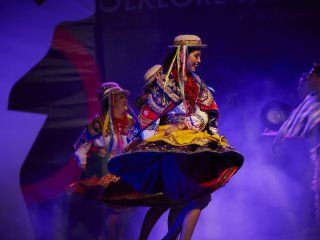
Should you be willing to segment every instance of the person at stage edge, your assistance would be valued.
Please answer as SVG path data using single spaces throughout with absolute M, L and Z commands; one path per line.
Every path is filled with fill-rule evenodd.
M 134 123 L 132 116 L 127 112 L 128 108 L 128 102 L 127 98 L 129 91 L 122 89 L 116 82 L 107 82 L 102 84 L 98 92 L 98 96 L 101 107 L 101 111 L 87 126 L 74 146 L 75 150 L 74 154 L 82 171 L 80 181 L 69 188 L 74 190 L 74 199 L 79 201 L 73 201 L 71 205 L 74 221 L 79 223 L 89 231 L 89 237 L 96 239 L 125 239 L 125 228 L 128 223 L 129 216 L 132 212 L 133 208 L 121 208 L 103 204 L 97 199 L 103 188 L 90 189 L 86 189 L 86 184 L 96 181 L 100 179 L 108 174 L 107 164 L 109 159 L 121 153 L 124 148 L 127 144 L 126 138 L 129 131 L 132 127 Z M 73 226 L 72 229 L 77 230 L 77 226 Z M 78 237 L 83 238 L 86 236 L 79 236 Z

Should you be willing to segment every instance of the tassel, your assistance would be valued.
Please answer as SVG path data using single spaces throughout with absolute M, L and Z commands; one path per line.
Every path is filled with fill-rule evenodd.
M 183 44 L 181 54 L 181 58 L 180 62 L 182 66 L 180 67 L 181 71 L 178 71 L 179 80 L 179 84 L 182 97 L 182 99 L 185 103 L 185 91 L 184 93 L 185 87 L 185 83 L 187 79 L 186 72 L 186 64 L 187 46 Z
M 107 151 L 107 156 L 109 159 L 112 148 L 114 140 L 114 135 L 113 116 L 113 94 L 111 93 L 109 97 L 109 105 L 108 112 L 107 112 L 103 126 L 103 130 L 102 134 L 103 138 Z M 109 144 L 106 140 L 106 138 L 108 130 L 109 130 L 110 138 Z
M 174 57 L 167 72 L 165 76 L 165 85 L 164 83 L 165 88 L 163 89 L 166 89 L 166 86 L 169 79 L 169 76 L 172 70 L 174 63 L 177 58 L 179 58 L 179 54 L 180 52 L 181 46 L 178 46 Z M 179 69 L 179 64 L 178 67 Z

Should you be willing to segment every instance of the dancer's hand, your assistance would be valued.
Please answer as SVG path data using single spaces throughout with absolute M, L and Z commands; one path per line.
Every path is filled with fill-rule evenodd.
M 170 133 L 175 131 L 178 130 L 183 130 L 187 128 L 186 124 L 184 123 L 178 123 L 176 124 L 171 126 L 165 130 L 165 135 L 171 134 Z
M 170 133 L 175 131 L 179 129 L 178 128 L 176 125 L 173 125 L 171 126 L 165 130 L 165 135 L 171 134 Z

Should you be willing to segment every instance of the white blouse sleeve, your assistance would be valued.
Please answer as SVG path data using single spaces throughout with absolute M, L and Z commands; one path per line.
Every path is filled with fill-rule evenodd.
M 91 146 L 91 142 L 85 142 L 85 143 L 79 146 L 74 153 L 75 156 L 77 160 L 79 165 L 85 165 L 87 162 L 87 158 L 88 152 Z

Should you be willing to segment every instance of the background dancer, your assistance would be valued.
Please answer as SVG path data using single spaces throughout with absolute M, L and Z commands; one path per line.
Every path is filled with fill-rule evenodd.
M 112 82 L 102 83 L 99 93 L 99 97 L 102 111 L 91 121 L 83 132 L 75 145 L 75 155 L 83 171 L 81 177 L 80 182 L 90 181 L 104 176 L 108 173 L 107 164 L 110 158 L 120 154 L 126 145 L 126 136 L 133 123 L 131 115 L 127 113 L 128 105 L 127 97 L 129 92 L 121 88 L 117 83 Z M 98 237 L 104 239 L 124 239 L 125 228 L 128 222 L 128 218 L 133 209 L 129 208 L 121 208 L 110 206 L 105 206 L 96 200 L 100 192 L 101 188 L 86 191 L 83 197 L 78 194 L 74 197 L 70 207 L 72 235 L 71 238 L 78 239 L 83 239 L 84 237 L 79 230 L 79 224 L 87 228 L 89 234 L 89 238 L 97 239 Z M 78 227 L 74 224 L 77 223 Z

